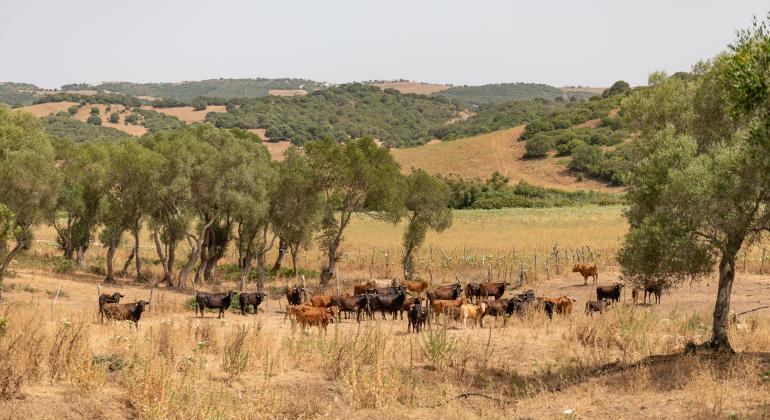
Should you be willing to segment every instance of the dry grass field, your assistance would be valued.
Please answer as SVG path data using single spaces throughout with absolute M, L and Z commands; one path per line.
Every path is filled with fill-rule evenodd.
M 579 92 L 585 92 L 600 95 L 607 89 L 603 87 L 561 87 L 561 91 L 566 93 Z
M 303 89 L 274 89 L 268 91 L 268 94 L 274 96 L 292 97 L 293 96 L 302 96 L 307 95 L 308 92 Z
M 191 123 L 204 121 L 206 115 L 210 112 L 226 112 L 225 106 L 221 105 L 211 105 L 205 110 L 195 111 L 192 106 L 164 108 L 156 108 L 148 106 L 143 106 L 144 109 L 149 109 L 175 117 L 187 123 Z
M 421 168 L 432 174 L 440 173 L 445 175 L 452 173 L 465 177 L 475 177 L 488 178 L 493 172 L 497 171 L 510 178 L 511 183 L 525 181 L 533 185 L 571 190 L 586 189 L 605 191 L 619 191 L 618 187 L 612 187 L 598 181 L 587 179 L 579 182 L 576 177 L 567 167 L 570 157 L 528 160 L 523 158 L 525 151 L 525 142 L 516 141 L 524 129 L 524 125 L 473 137 L 403 149 L 393 149 L 392 154 L 401 166 L 403 171 L 408 172 L 413 168 Z
M 31 113 L 37 117 L 40 118 L 55 114 L 59 112 L 65 111 L 71 106 L 78 104 L 74 102 L 50 102 L 48 103 L 44 103 L 26 106 L 18 108 L 18 110 Z
M 413 82 L 388 82 L 384 83 L 372 84 L 383 89 L 390 88 L 395 89 L 404 94 L 411 93 L 426 95 L 431 95 L 432 93 L 439 92 L 449 89 L 451 86 L 447 85 Z
M 582 278 L 570 272 L 568 253 L 559 273 L 533 269 L 520 290 L 533 289 L 538 296 L 574 296 L 577 300 L 572 314 L 549 320 L 538 308 L 504 323 L 485 317 L 484 328 L 463 329 L 460 323 L 442 317 L 421 334 L 407 334 L 406 320 L 345 320 L 330 325 L 326 334 L 314 327 L 305 331 L 284 317 L 286 300 L 280 296 L 287 280 L 279 279 L 267 283 L 269 299 L 260 306 L 259 314 L 243 316 L 234 309 L 218 320 L 213 311 L 198 319 L 186 302 L 192 294 L 156 287 L 150 307 L 135 330 L 127 322 L 99 323 L 97 313 L 97 285 L 103 278 L 88 273 L 54 274 L 45 267 L 46 256 L 56 253 L 46 241 L 53 237 L 52 228 L 40 228 L 33 249 L 12 268 L 16 275 L 6 279 L 0 318 L 0 418 L 270 418 L 386 416 L 390 418 L 607 418 L 766 418 L 770 410 L 770 309 L 740 317 L 731 330 L 731 340 L 740 355 L 731 359 L 704 354 L 682 355 L 686 342 L 706 340 L 717 282 L 710 279 L 664 293 L 661 305 L 633 304 L 629 294 L 605 315 L 589 317 L 582 312 L 586 301 L 593 297 L 593 288 L 582 286 Z M 478 278 L 490 265 L 527 260 L 557 243 L 562 250 L 588 245 L 599 253 L 601 285 L 619 280 L 611 255 L 626 229 L 619 207 L 565 209 L 522 209 L 456 212 L 453 226 L 444 233 L 431 235 L 418 258 L 421 268 L 433 267 L 434 283 Z M 341 267 L 341 291 L 367 279 L 398 276 L 398 248 L 403 226 L 396 226 L 357 216 L 346 235 Z M 770 301 L 770 279 L 744 270 L 737 275 L 732 301 L 734 312 L 755 308 Z M 102 290 L 123 292 L 126 302 L 149 298 L 151 286 L 124 279 Z M 316 249 L 301 254 L 302 266 L 317 269 Z M 219 284 L 200 287 L 224 290 L 236 287 L 218 275 Z M 103 249 L 89 254 L 89 265 L 103 258 Z M 313 278 L 307 284 L 316 294 L 325 292 Z M 143 248 L 143 256 L 151 265 L 153 250 Z M 229 251 L 222 263 L 234 262 L 234 255 Z M 119 266 L 126 255 L 123 248 L 116 259 Z

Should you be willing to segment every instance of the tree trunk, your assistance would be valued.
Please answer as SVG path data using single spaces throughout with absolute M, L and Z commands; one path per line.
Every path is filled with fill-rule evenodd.
M 279 242 L 278 253 L 277 257 L 272 269 L 274 273 L 281 269 L 282 261 L 284 257 L 288 247 L 284 240 L 279 238 Z
M 107 275 L 105 279 L 105 283 L 115 283 L 114 274 L 114 267 L 113 265 L 115 253 L 117 246 L 117 241 L 114 235 L 110 239 L 110 241 L 106 257 L 107 271 Z
M 414 267 L 413 256 L 413 246 L 409 243 L 404 250 L 404 255 L 402 260 L 403 274 L 405 280 L 412 280 L 413 276 Z
M 187 276 L 194 266 L 198 260 L 201 249 L 200 239 L 194 241 L 188 236 L 188 242 L 191 248 L 189 257 L 187 262 L 182 268 L 179 273 L 177 281 L 177 290 L 184 290 L 186 287 L 186 280 Z
M 124 277 L 127 275 L 127 271 L 133 261 L 135 257 L 135 249 L 132 248 L 132 250 L 129 256 L 125 262 L 122 269 L 120 273 L 120 275 Z
M 2 298 L 3 282 L 7 269 L 18 251 L 22 249 L 24 242 L 18 242 L 10 252 L 7 252 L 7 243 L 3 243 L 1 247 L 2 251 L 0 255 L 2 255 L 2 263 L 0 266 L 0 299 Z
M 136 280 L 142 280 L 141 263 L 140 252 L 139 237 L 139 233 L 140 227 L 138 224 L 133 231 L 134 239 L 134 252 L 135 258 L 136 276 Z
M 258 275 L 257 286 L 257 290 L 261 292 L 264 290 L 265 276 L 265 260 L 266 260 L 264 251 L 257 254 Z
M 299 249 L 299 248 L 298 244 L 297 246 L 291 246 L 290 248 L 290 252 L 292 260 L 293 272 L 294 276 L 298 278 L 299 276 L 297 265 L 297 257 Z
M 177 243 L 173 241 L 168 245 L 167 254 L 166 271 L 164 274 L 164 281 L 170 286 L 168 287 L 173 287 L 173 279 L 175 259 L 175 251 Z
M 83 246 L 79 246 L 77 250 L 77 264 L 80 269 L 83 269 L 85 266 L 85 256 L 87 248 Z
M 328 251 L 328 266 L 322 271 L 321 276 L 320 282 L 322 286 L 328 285 L 334 274 L 337 257 L 337 251 L 339 247 L 340 243 L 340 236 L 330 244 Z M 295 267 L 295 275 L 297 274 Z
M 713 317 L 712 336 L 711 340 L 707 343 L 707 347 L 715 350 L 733 353 L 734 351 L 729 341 L 728 333 L 728 329 L 730 318 L 730 309 L 731 291 L 735 275 L 735 263 L 737 252 L 728 251 L 723 254 L 719 266 L 719 280 L 717 296 Z
M 246 249 L 243 253 L 242 260 L 243 258 L 243 264 L 239 287 L 242 293 L 245 289 L 246 283 L 250 273 L 251 268 L 252 254 L 251 249 Z

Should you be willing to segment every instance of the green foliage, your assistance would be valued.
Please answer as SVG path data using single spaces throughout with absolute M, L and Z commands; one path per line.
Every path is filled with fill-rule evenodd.
M 87 124 L 95 125 L 98 126 L 102 124 L 102 121 L 100 116 L 99 115 L 95 115 L 91 114 L 86 121 Z
M 78 112 L 81 107 L 81 105 L 77 104 L 79 105 L 73 105 L 69 107 L 68 107 L 67 111 L 70 116 L 72 116 L 74 115 Z
M 127 133 L 108 127 L 86 123 L 72 118 L 59 116 L 50 116 L 42 118 L 42 122 L 46 131 L 55 139 L 70 139 L 77 142 L 81 142 L 99 139 L 109 139 L 113 140 L 130 137 Z
M 129 124 L 136 125 L 139 121 L 139 116 L 137 113 L 133 112 L 126 116 L 124 120 L 125 124 Z
M 323 193 L 324 201 L 322 231 L 320 238 L 321 247 L 328 252 L 329 263 L 321 279 L 329 280 L 332 274 L 343 232 L 348 225 L 353 213 L 365 211 L 373 212 L 378 217 L 395 223 L 400 219 L 402 210 L 400 197 L 402 178 L 399 172 L 399 166 L 388 151 L 379 147 L 369 138 L 361 138 L 341 144 L 330 139 L 307 143 L 305 150 L 309 167 L 317 178 L 319 189 Z
M 767 21 L 740 33 L 730 52 L 719 56 L 713 62 L 696 65 L 695 77 L 688 79 L 668 77 L 661 73 L 651 75 L 651 88 L 636 92 L 623 103 L 628 107 L 632 126 L 640 128 L 641 136 L 635 143 L 634 155 L 636 164 L 630 174 L 628 198 L 631 205 L 627 213 L 630 229 L 619 255 L 623 272 L 631 278 L 644 279 L 652 278 L 669 285 L 710 274 L 719 260 L 719 286 L 713 320 L 712 348 L 728 349 L 729 298 L 734 277 L 736 256 L 741 248 L 759 239 L 770 227 L 770 100 L 770 31 Z
M 208 105 L 207 101 L 200 99 L 192 101 L 192 106 L 194 110 L 199 111 L 206 110 L 208 106 Z
M 99 116 L 100 114 L 100 110 L 99 108 L 94 106 L 90 110 L 90 115 L 94 116 Z
M 387 146 L 405 146 L 423 144 L 431 138 L 432 131 L 444 125 L 460 109 L 444 99 L 410 94 L 402 94 L 392 89 L 384 91 L 377 87 L 363 84 L 350 84 L 317 91 L 305 96 L 246 99 L 233 99 L 227 102 L 227 113 L 208 113 L 205 119 L 222 128 L 265 128 L 267 136 L 272 140 L 289 139 L 295 144 L 300 145 L 310 141 L 332 138 L 338 141 L 368 136 L 382 140 Z
M 489 180 L 473 179 L 465 179 L 451 175 L 442 178 L 449 188 L 450 192 L 449 207 L 457 209 L 495 209 L 517 207 L 529 208 L 550 207 L 561 207 L 587 205 L 608 205 L 624 203 L 623 197 L 617 194 L 592 191 L 565 191 L 534 186 L 522 181 L 514 186 L 509 186 L 507 178 L 495 172 Z
M 168 115 L 152 110 L 138 108 L 134 108 L 131 115 L 137 115 L 141 117 L 141 124 L 147 128 L 151 132 L 155 132 L 165 130 L 172 130 L 181 128 L 186 125 L 184 122 L 173 116 Z
M 34 92 L 38 91 L 40 88 L 34 85 L 25 83 L 0 82 L 0 104 L 6 104 L 12 106 L 21 106 L 33 104 L 37 96 Z
M 177 83 L 141 83 L 119 82 L 109 82 L 87 87 L 93 89 L 121 93 L 134 96 L 149 96 L 187 101 L 203 96 L 225 98 L 239 98 L 243 97 L 250 98 L 267 96 L 269 90 L 276 89 L 298 89 L 302 88 L 310 92 L 322 88 L 321 84 L 310 80 L 300 79 L 268 79 L 259 78 L 255 79 L 215 79 Z M 65 90 L 71 87 L 83 85 L 66 85 L 61 88 Z
M 498 84 L 491 84 L 479 86 L 455 86 L 443 91 L 433 93 L 433 96 L 438 96 L 469 105 L 473 106 L 477 106 L 515 101 L 529 101 L 539 98 L 550 100 L 564 97 L 565 93 L 558 88 L 544 84 L 524 83 L 502 83 Z M 572 95 L 581 95 L 579 94 L 572 93 Z
M 141 106 L 141 101 L 133 96 L 129 96 L 117 93 L 108 93 L 100 92 L 94 95 L 86 95 L 77 93 L 62 92 L 54 94 L 41 96 L 34 103 L 65 102 L 77 102 L 81 104 L 121 104 L 128 108 Z
M 630 91 L 631 89 L 630 85 L 626 81 L 620 80 L 614 83 L 611 87 L 607 89 L 602 92 L 602 98 L 607 98 L 612 96 L 621 95 L 626 93 Z
M 120 120 L 120 114 L 116 112 L 112 112 L 114 113 L 111 113 L 109 118 L 111 123 L 118 123 Z
M 450 195 L 449 189 L 445 183 L 419 168 L 406 177 L 404 192 L 404 204 L 407 214 L 408 223 L 403 238 L 404 255 L 402 262 L 405 278 L 412 278 L 414 267 L 413 254 L 424 242 L 428 229 L 440 232 L 451 226 L 452 214 L 448 206 Z
M 0 317 L 0 338 L 4 336 L 7 330 L 7 327 L 8 323 L 6 318 L 2 317 Z
M 74 260 L 62 257 L 55 257 L 53 264 L 53 272 L 61 274 L 70 274 L 74 273 L 77 267 L 77 262 Z
M 434 136 L 439 139 L 448 140 L 473 136 L 513 127 L 538 121 L 541 116 L 549 112 L 556 105 L 530 101 L 528 102 L 513 102 L 485 105 L 478 108 L 470 118 L 439 127 L 433 130 Z
M 524 158 L 541 158 L 547 156 L 548 152 L 556 147 L 556 143 L 553 137 L 545 135 L 542 133 L 538 133 L 526 143 Z
M 612 97 L 610 98 L 586 102 L 561 104 L 551 107 L 547 113 L 541 114 L 541 118 L 528 124 L 521 138 L 523 141 L 533 137 L 537 133 L 569 128 L 593 119 L 606 117 L 611 110 L 620 106 L 620 99 Z

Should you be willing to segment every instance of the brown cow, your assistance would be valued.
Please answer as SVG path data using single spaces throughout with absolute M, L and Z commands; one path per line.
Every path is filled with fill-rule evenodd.
M 561 296 L 557 299 L 556 308 L 556 312 L 562 315 L 569 315 L 572 313 L 573 305 L 576 301 L 576 299 L 572 297 L 566 296 Z
M 429 285 L 427 281 L 412 281 L 406 280 L 402 282 L 408 291 L 420 294 L 427 289 Z
M 573 268 L 572 272 L 579 272 L 584 278 L 584 285 L 587 285 L 587 281 L 588 277 L 592 277 L 593 281 L 593 285 L 596 285 L 598 280 L 598 270 L 596 264 L 577 263 Z
M 470 319 L 472 320 L 472 328 L 479 324 L 481 319 L 483 316 L 486 309 L 486 302 L 482 302 L 478 304 L 464 304 L 460 306 L 460 316 L 462 320 L 463 325 L 463 329 L 466 329 L 467 320 Z
M 330 295 L 317 295 L 312 297 L 309 301 L 310 306 L 315 307 L 322 307 L 327 308 L 333 305 L 333 297 Z
M 403 320 L 403 316 L 404 312 L 408 312 L 418 299 L 408 296 L 404 299 L 404 301 L 399 311 L 400 319 Z
M 457 308 L 468 302 L 464 297 L 463 299 L 449 300 L 440 300 L 438 299 L 431 302 L 431 309 L 435 317 L 437 317 L 441 314 L 446 312 L 450 308 L 456 307 Z
M 296 316 L 300 325 L 303 330 L 308 326 L 318 326 L 319 328 L 323 328 L 324 333 L 326 333 L 328 324 L 334 319 L 335 315 L 332 308 L 319 308 L 315 307 L 301 306 L 301 308 L 297 311 Z

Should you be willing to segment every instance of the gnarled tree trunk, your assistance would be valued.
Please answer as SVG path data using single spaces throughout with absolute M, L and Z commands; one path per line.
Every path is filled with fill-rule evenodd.
M 286 253 L 288 247 L 284 240 L 279 238 L 279 242 L 278 253 L 276 260 L 272 268 L 274 273 L 281 269 L 282 261 Z
M 115 283 L 114 274 L 114 258 L 117 246 L 118 241 L 116 235 L 111 236 L 106 257 L 107 273 L 105 280 L 106 283 Z
M 735 274 L 735 263 L 738 247 L 734 250 L 729 250 L 723 253 L 719 266 L 719 280 L 717 296 L 713 317 L 712 334 L 711 340 L 707 343 L 707 347 L 719 351 L 734 352 L 729 341 L 728 330 L 730 319 L 730 310 L 731 292 Z

